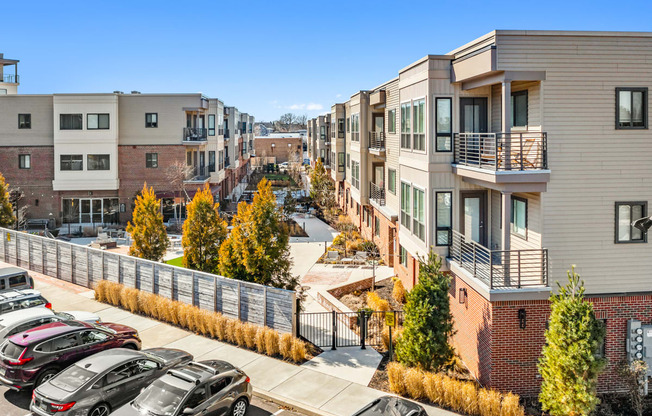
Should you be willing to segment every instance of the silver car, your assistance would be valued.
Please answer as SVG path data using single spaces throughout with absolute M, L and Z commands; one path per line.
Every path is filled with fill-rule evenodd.
M 224 361 L 216 360 L 193 362 L 168 371 L 165 375 L 155 381 L 145 389 L 132 401 L 117 410 L 112 416 L 141 416 L 145 415 L 168 416 L 209 416 L 227 415 L 234 416 L 244 416 L 251 401 L 252 389 L 249 378 L 243 371 Z
M 43 416 L 59 415 L 64 416 L 107 416 L 113 410 L 136 397 L 140 391 L 173 367 L 190 362 L 193 356 L 187 352 L 175 349 L 157 348 L 140 351 L 120 348 L 103 351 L 86 358 L 67 368 L 56 376 L 35 389 L 30 407 L 33 414 Z
M 16 311 L 0 315 L 0 343 L 8 337 L 27 330 L 43 325 L 54 322 L 72 320 L 76 320 L 91 323 L 97 323 L 101 322 L 100 317 L 94 313 L 82 311 L 56 312 L 44 307 L 35 307 Z

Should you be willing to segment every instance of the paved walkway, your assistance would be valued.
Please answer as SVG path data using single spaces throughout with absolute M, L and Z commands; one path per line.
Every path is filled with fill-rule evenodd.
M 348 379 L 325 374 L 316 367 L 318 363 L 309 362 L 299 366 L 197 335 L 176 327 L 97 302 L 93 299 L 94 291 L 33 272 L 29 272 L 35 279 L 36 287 L 52 303 L 55 310 L 79 310 L 95 312 L 106 322 L 120 323 L 131 326 L 138 330 L 143 343 L 143 348 L 158 347 L 180 348 L 193 354 L 196 360 L 221 359 L 226 360 L 241 368 L 250 376 L 255 394 L 261 397 L 284 403 L 303 411 L 319 415 L 349 416 L 369 402 L 386 393 L 372 389 L 357 383 L 355 375 Z M 427 407 L 430 416 L 454 415 L 455 414 L 432 407 Z M 329 365 L 341 366 L 347 364 L 344 358 Z M 340 354 L 346 358 L 346 352 L 343 348 Z M 8 264 L 0 262 L 0 267 L 8 267 Z

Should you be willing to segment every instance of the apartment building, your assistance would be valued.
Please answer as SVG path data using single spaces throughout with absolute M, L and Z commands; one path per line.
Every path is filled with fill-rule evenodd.
M 192 197 L 197 188 L 209 184 L 217 198 L 228 197 L 227 172 L 224 163 L 225 145 L 224 124 L 226 111 L 222 101 L 198 94 L 144 94 L 134 91 L 128 94 L 122 93 L 23 95 L 17 92 L 18 82 L 11 83 L 7 94 L 0 97 L 0 170 L 11 185 L 20 189 L 26 197 L 20 202 L 29 206 L 28 213 L 29 218 L 48 219 L 60 224 L 96 225 L 125 222 L 130 219 L 135 197 L 146 181 L 162 200 L 162 211 L 166 219 L 181 215 L 186 193 Z M 247 169 L 248 159 L 243 152 L 238 180 Z M 15 73 L 9 81 L 19 81 Z
M 344 208 L 366 236 L 371 235 L 406 286 L 411 287 L 418 281 L 418 259 L 431 247 L 446 260 L 442 266 L 452 277 L 450 296 L 456 331 L 453 344 L 471 371 L 484 385 L 525 394 L 537 394 L 540 384 L 537 367 L 549 312 L 549 297 L 558 283 L 566 283 L 566 271 L 574 264 L 585 282 L 588 297 L 606 327 L 607 337 L 597 354 L 604 355 L 609 362 L 600 380 L 600 391 L 620 389 L 616 368 L 626 356 L 627 319 L 637 319 L 652 324 L 652 296 L 648 274 L 652 264 L 646 235 L 631 225 L 634 220 L 648 215 L 648 202 L 652 197 L 650 143 L 648 90 L 652 82 L 652 33 L 535 31 L 495 31 L 443 55 L 428 55 L 398 71 L 398 77 L 376 88 L 355 93 L 344 106 L 346 113 L 346 160 Z
M 335 185 L 337 199 L 340 205 L 344 205 L 345 185 L 344 181 L 346 169 L 346 140 L 345 136 L 346 132 L 345 124 L 346 114 L 346 105 L 341 103 L 339 104 L 334 104 L 331 108 L 330 118 L 331 122 L 330 127 L 330 173 Z
M 328 114 L 322 115 L 307 121 L 308 131 L 308 148 L 309 156 L 313 162 L 320 158 L 325 168 L 330 169 L 331 143 L 330 139 L 331 119 L 331 115 L 329 112 Z

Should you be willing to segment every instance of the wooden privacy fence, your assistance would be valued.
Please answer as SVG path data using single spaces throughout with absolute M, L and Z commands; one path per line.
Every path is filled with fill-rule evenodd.
M 190 270 L 166 264 L 47 238 L 0 227 L 0 260 L 20 267 L 92 289 L 101 280 L 111 281 L 176 300 L 247 322 L 270 327 L 284 333 L 294 332 L 295 292 L 227 278 L 217 275 Z

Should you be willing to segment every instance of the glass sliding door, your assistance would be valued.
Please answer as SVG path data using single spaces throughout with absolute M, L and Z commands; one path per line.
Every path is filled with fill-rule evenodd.
M 486 247 L 487 231 L 485 226 L 486 222 L 486 192 L 482 191 L 475 191 L 471 192 L 464 192 L 460 195 L 462 200 L 460 218 L 461 216 L 461 231 L 465 238 L 465 242 L 475 242 Z

